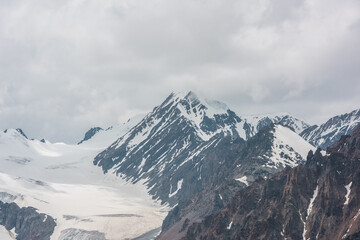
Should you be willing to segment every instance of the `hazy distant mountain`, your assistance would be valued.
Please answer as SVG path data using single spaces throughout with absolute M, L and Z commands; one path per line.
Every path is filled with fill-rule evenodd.
M 301 136 L 313 145 L 320 148 L 325 149 L 329 146 L 339 140 L 342 135 L 347 135 L 351 134 L 354 129 L 360 124 L 360 109 L 351 112 L 336 116 L 331 118 L 325 123 L 318 126 L 316 125 L 312 126 L 300 133 Z

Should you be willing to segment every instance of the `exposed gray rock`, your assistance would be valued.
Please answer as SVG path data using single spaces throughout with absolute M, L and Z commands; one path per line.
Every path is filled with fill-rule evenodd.
M 86 132 L 84 138 L 77 144 L 80 144 L 90 139 L 98 132 L 104 130 L 100 127 L 96 127 L 92 128 Z
M 15 130 L 17 131 L 23 136 L 27 139 L 28 139 L 28 138 L 25 133 L 24 133 L 22 129 L 18 128 Z
M 31 207 L 21 208 L 15 203 L 5 203 L 0 200 L 0 225 L 2 225 L 8 230 L 15 228 L 15 232 L 17 235 L 16 240 L 49 240 L 53 232 L 56 225 L 54 219 L 50 216 L 37 212 L 36 209 Z

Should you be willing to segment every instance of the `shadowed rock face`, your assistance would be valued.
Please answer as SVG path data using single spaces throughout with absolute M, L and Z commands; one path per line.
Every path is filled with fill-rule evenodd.
M 327 154 L 323 156 L 318 149 L 314 154 L 310 151 L 306 164 L 298 166 L 292 169 L 288 168 L 267 180 L 259 179 L 248 187 L 237 192 L 226 207 L 216 214 L 209 216 L 200 223 L 195 223 L 191 225 L 183 239 L 322 239 L 359 239 L 360 229 L 360 126 L 353 131 L 352 136 L 345 136 L 327 150 Z
M 2 225 L 8 230 L 15 228 L 15 232 L 17 235 L 16 240 L 49 240 L 55 228 L 56 224 L 53 218 L 47 215 L 37 212 L 35 208 L 29 207 L 24 208 L 20 208 L 14 203 L 5 203 L 0 200 L 0 225 Z
M 95 127 L 93 128 L 92 128 L 86 132 L 84 138 L 77 144 L 80 144 L 90 139 L 98 132 L 103 130 L 103 129 L 99 127 Z

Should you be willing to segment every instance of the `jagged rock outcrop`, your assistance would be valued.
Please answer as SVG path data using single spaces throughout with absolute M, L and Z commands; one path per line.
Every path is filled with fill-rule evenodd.
M 104 130 L 100 127 L 96 127 L 92 128 L 86 132 L 84 138 L 77 144 L 80 144 L 90 139 L 98 132 Z
M 0 225 L 3 225 L 8 231 L 13 229 L 17 236 L 16 239 L 19 240 L 50 240 L 50 237 L 52 234 L 56 225 L 55 221 L 52 217 L 42 213 L 38 213 L 36 209 L 31 207 L 20 208 L 17 204 L 13 203 L 5 203 L 0 200 Z
M 200 223 L 194 223 L 188 230 L 184 239 L 358 239 L 360 230 L 360 126 L 353 131 L 352 136 L 345 136 L 332 146 L 327 149 L 327 154 L 323 156 L 319 148 L 315 153 L 309 152 L 306 164 L 292 168 L 287 168 L 269 179 L 258 179 L 250 186 L 237 192 L 235 196 L 225 208 L 216 214 L 209 216 Z

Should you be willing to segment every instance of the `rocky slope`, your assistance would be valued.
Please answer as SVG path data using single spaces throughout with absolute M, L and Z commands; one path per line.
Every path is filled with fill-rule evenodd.
M 21 208 L 16 204 L 12 202 L 10 203 L 0 201 L 0 225 L 4 226 L 6 230 L 12 230 L 16 235 L 16 240 L 50 240 L 50 237 L 54 231 L 56 224 L 52 217 L 42 213 L 38 213 L 36 209 L 31 207 Z
M 301 132 L 300 135 L 314 146 L 319 147 L 325 150 L 329 146 L 333 144 L 340 139 L 342 135 L 347 135 L 351 134 L 354 129 L 360 124 L 360 109 L 351 112 L 333 117 L 323 124 L 319 126 L 315 125 L 308 128 Z
M 352 136 L 345 136 L 327 150 L 327 154 L 322 155 L 320 151 L 310 152 L 305 165 L 300 165 L 292 169 L 288 168 L 268 180 L 260 179 L 256 180 L 251 186 L 237 192 L 235 196 L 225 208 L 216 214 L 208 217 L 200 223 L 193 224 L 188 230 L 184 239 L 359 239 L 360 233 L 360 200 L 359 196 L 360 188 L 360 126 L 353 131 Z
M 217 147 L 225 137 L 229 143 L 236 141 L 243 142 L 248 139 L 263 127 L 285 117 L 280 117 L 276 120 L 268 121 L 253 121 L 258 125 L 254 126 L 238 116 L 224 104 L 217 101 L 202 98 L 192 92 L 185 94 L 172 94 L 160 105 L 145 117 L 142 121 L 95 158 L 94 164 L 102 167 L 105 172 L 114 172 L 133 182 L 144 180 L 152 195 L 173 206 L 183 199 L 187 199 L 197 192 L 201 191 L 223 160 L 213 164 L 204 159 L 217 148 L 218 154 L 223 151 Z
M 246 142 L 227 142 L 224 140 L 218 145 L 219 149 L 213 149 L 203 161 L 210 163 L 217 162 L 221 163 L 212 174 L 211 178 L 203 188 L 203 190 L 194 195 L 191 199 L 180 201 L 178 205 L 170 212 L 164 221 L 163 225 L 162 232 L 158 239 L 179 239 L 184 236 L 188 227 L 193 223 L 200 221 L 207 216 L 216 212 L 223 208 L 230 200 L 234 196 L 236 192 L 252 183 L 256 178 L 267 178 L 280 171 L 287 166 L 294 166 L 305 161 L 306 155 L 308 151 L 314 148 L 289 128 L 279 125 L 270 125 L 260 130 L 260 132 Z

